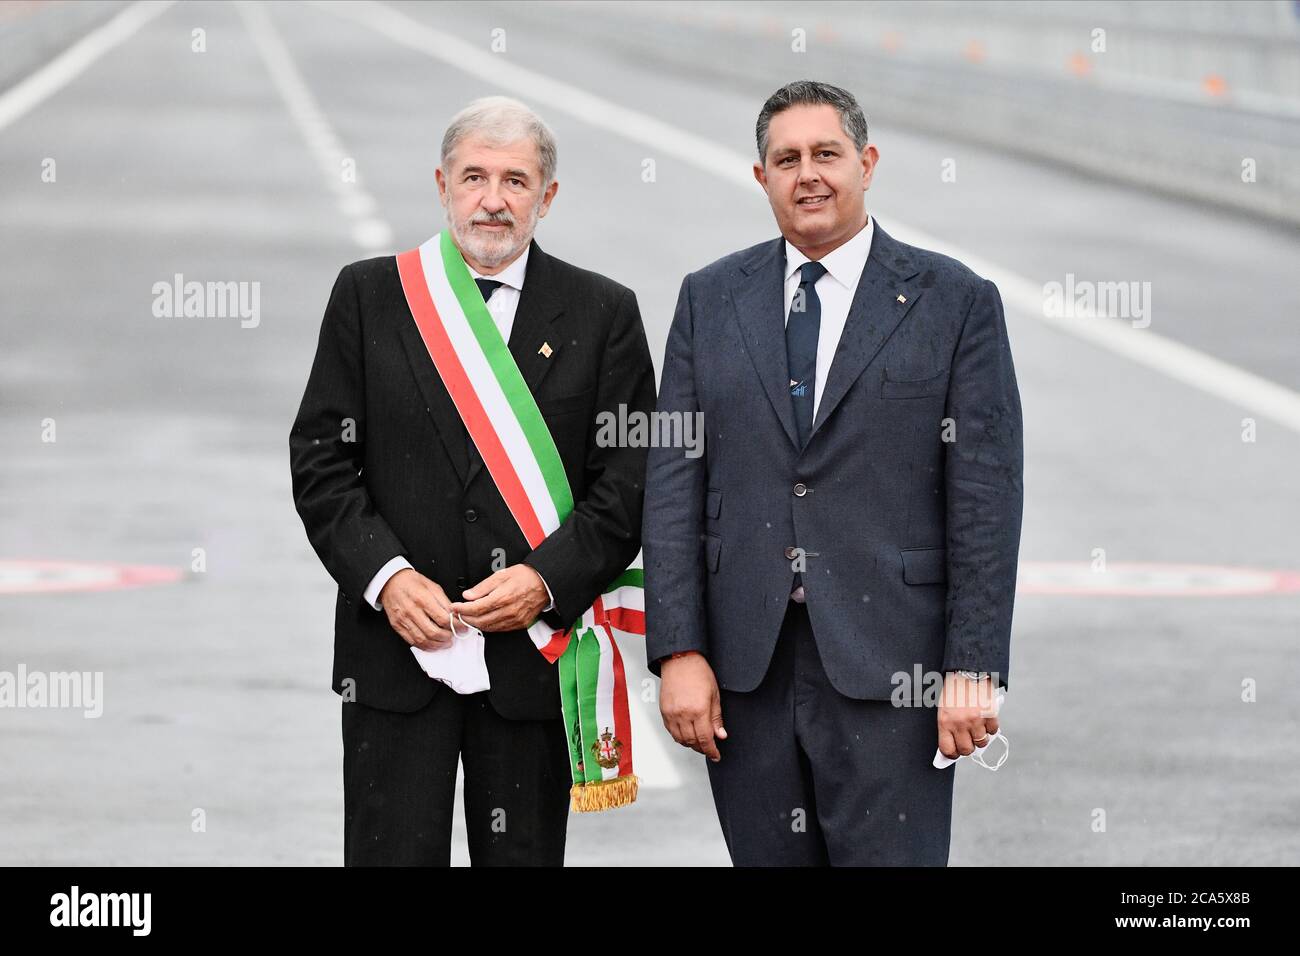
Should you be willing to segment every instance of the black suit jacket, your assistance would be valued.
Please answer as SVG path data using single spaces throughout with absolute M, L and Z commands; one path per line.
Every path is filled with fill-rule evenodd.
M 370 580 L 393 556 L 402 555 L 455 599 L 492 572 L 495 548 L 506 565 L 526 562 L 541 574 L 553 593 L 556 610 L 543 616 L 558 627 L 572 622 L 639 552 L 646 448 L 597 446 L 596 415 L 603 410 L 654 411 L 654 374 L 635 294 L 614 281 L 548 256 L 534 241 L 508 345 L 558 447 L 575 501 L 569 520 L 532 551 L 479 457 L 413 322 L 392 255 L 356 262 L 341 269 L 324 314 L 315 360 L 289 440 L 294 500 L 310 542 L 337 585 L 333 687 L 341 695 L 350 686 L 358 702 L 394 711 L 414 712 L 439 692 L 454 692 L 424 673 L 406 643 L 362 596 Z M 487 634 L 486 655 L 493 707 L 510 719 L 542 719 L 560 715 L 556 667 L 545 661 L 523 631 Z

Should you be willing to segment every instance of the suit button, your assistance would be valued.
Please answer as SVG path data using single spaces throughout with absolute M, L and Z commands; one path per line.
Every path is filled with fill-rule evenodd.
M 477 520 L 477 514 L 475 510 L 471 508 L 466 510 L 464 514 L 465 521 L 471 523 Z
M 461 576 L 456 579 L 456 587 L 462 591 L 468 587 L 468 581 L 466 577 Z
M 787 547 L 784 551 L 785 558 L 789 560 L 793 560 L 797 557 L 798 549 L 794 547 Z
M 794 495 L 798 497 L 802 497 L 807 493 L 807 488 L 805 484 L 801 482 L 794 484 L 793 491 Z

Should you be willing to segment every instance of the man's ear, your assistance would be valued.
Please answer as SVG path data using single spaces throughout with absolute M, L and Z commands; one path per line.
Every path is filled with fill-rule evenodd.
M 543 195 L 542 203 L 538 215 L 539 219 L 545 217 L 549 209 L 549 207 L 557 192 L 559 184 L 557 180 L 552 180 Z
M 441 166 L 435 168 L 435 179 L 437 184 L 440 200 L 445 207 L 447 200 L 447 185 L 443 170 Z
M 753 164 L 753 173 L 754 177 L 766 193 L 768 190 L 764 165 L 757 162 Z
M 869 189 L 871 182 L 875 166 L 879 159 L 879 155 L 875 146 L 870 143 L 863 147 L 860 158 L 863 166 L 863 172 L 862 187 L 864 190 Z

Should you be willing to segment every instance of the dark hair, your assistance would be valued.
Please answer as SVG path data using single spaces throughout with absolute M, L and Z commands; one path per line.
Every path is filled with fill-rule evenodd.
M 760 163 L 765 163 L 768 144 L 768 130 L 771 117 L 795 105 L 831 105 L 838 111 L 844 132 L 853 139 L 856 148 L 859 152 L 868 142 L 868 125 L 860 106 L 852 94 L 847 91 L 829 84 L 808 80 L 800 80 L 788 84 L 771 95 L 763 105 L 756 124 L 756 138 Z

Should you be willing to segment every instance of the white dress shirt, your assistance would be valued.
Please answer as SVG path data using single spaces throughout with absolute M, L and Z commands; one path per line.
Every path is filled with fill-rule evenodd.
M 869 256 L 875 223 L 869 215 L 866 225 L 854 236 L 819 260 L 828 271 L 814 284 L 821 306 L 821 312 L 815 370 L 813 419 L 815 420 L 834 356 L 837 349 L 860 278 Z M 784 314 L 787 322 L 794 296 L 800 284 L 800 267 L 810 260 L 787 240 L 785 246 Z
M 475 279 L 483 278 L 498 281 L 502 283 L 487 300 L 487 307 L 505 342 L 509 341 L 518 304 L 522 291 L 530 249 L 529 245 L 514 261 L 498 274 L 487 277 L 468 265 L 471 276 Z M 378 598 L 385 584 L 398 571 L 413 567 L 405 557 L 398 555 L 389 560 L 371 580 L 364 593 L 364 598 L 375 610 L 383 610 Z M 549 611 L 555 606 L 549 587 L 543 579 L 543 583 L 551 600 L 544 611 Z

